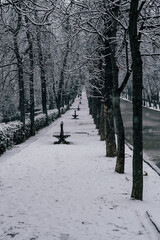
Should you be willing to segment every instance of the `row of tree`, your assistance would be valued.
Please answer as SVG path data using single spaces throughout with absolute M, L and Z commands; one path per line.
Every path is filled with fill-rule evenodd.
M 75 65 L 78 57 L 76 53 L 77 44 L 76 43 L 76 37 L 72 38 L 73 33 L 70 25 L 69 13 L 70 9 L 66 6 L 56 5 L 56 1 L 25 1 L 1 1 L 0 28 L 1 35 L 0 52 L 1 61 L 0 68 L 0 76 L 1 107 L 0 111 L 2 116 L 2 120 L 8 121 L 11 114 L 16 120 L 18 111 L 20 119 L 25 130 L 25 123 L 26 113 L 29 113 L 31 124 L 31 135 L 35 134 L 34 122 L 35 110 L 41 110 L 46 116 L 46 126 L 48 123 L 48 118 L 47 109 L 57 108 L 60 116 L 60 110 L 65 104 L 69 104 L 75 97 L 79 87 L 81 80 L 78 76 L 79 72 L 70 73 L 69 69 Z
M 132 75 L 132 87 L 131 87 L 133 106 L 133 177 L 132 198 L 142 200 L 143 198 L 143 150 L 142 127 L 142 90 L 148 83 L 142 79 L 146 76 L 145 70 L 150 63 L 150 74 L 151 78 L 150 85 L 155 75 L 155 67 L 158 71 L 159 51 L 159 36 L 160 32 L 159 25 L 159 5 L 158 1 L 141 1 L 135 0 L 131 1 L 109 0 L 95 1 L 74 1 L 77 8 L 76 15 L 76 20 L 88 37 L 85 48 L 86 54 L 85 58 L 88 59 L 88 68 L 89 74 L 88 91 L 90 112 L 93 116 L 96 125 L 99 130 L 102 140 L 106 139 L 106 156 L 111 157 L 117 156 L 115 171 L 119 173 L 124 173 L 125 163 L 125 138 L 124 129 L 120 106 L 120 96 L 129 80 Z M 117 145 L 115 138 L 115 130 L 117 135 Z
M 159 27 L 159 14 L 160 6 L 158 0 L 74 0 L 67 1 L 45 0 L 2 0 L 0 4 L 1 14 L 0 35 L 1 33 L 0 54 L 1 59 L 0 70 L 1 111 L 4 115 L 8 106 L 15 112 L 18 108 L 20 112 L 20 119 L 25 127 L 25 113 L 29 109 L 31 125 L 31 134 L 34 135 L 34 110 L 41 105 L 47 121 L 47 109 L 56 107 L 60 110 L 64 103 L 69 104 L 70 100 L 74 98 L 81 84 L 85 83 L 87 91 L 90 109 L 102 140 L 106 140 L 106 156 L 117 157 L 115 172 L 124 173 L 125 165 L 125 138 L 124 129 L 120 106 L 120 97 L 127 87 L 132 94 L 133 108 L 133 180 L 132 197 L 142 201 L 143 195 L 143 152 L 142 129 L 142 89 L 146 89 L 146 96 L 154 84 L 158 82 L 159 60 L 159 54 L 158 50 L 160 45 L 159 38 L 160 31 Z M 117 135 L 117 144 L 115 138 L 115 131 Z

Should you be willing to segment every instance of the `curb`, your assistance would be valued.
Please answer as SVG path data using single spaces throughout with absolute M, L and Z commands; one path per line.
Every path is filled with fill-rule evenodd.
M 148 165 L 160 176 L 160 168 L 159 168 L 154 164 L 147 160 L 143 159 L 144 162 Z M 125 144 L 129 147 L 129 149 L 133 151 L 133 146 L 130 144 L 125 140 Z

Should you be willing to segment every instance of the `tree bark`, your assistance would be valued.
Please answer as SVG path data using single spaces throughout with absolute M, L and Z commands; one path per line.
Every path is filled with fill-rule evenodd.
M 99 135 L 100 133 L 100 123 L 101 109 L 101 102 L 99 98 L 98 97 L 96 104 L 97 102 L 96 106 L 97 110 L 96 117 L 96 127 L 99 131 Z
M 131 197 L 138 200 L 143 200 L 143 150 L 142 129 L 142 75 L 142 61 L 140 51 L 140 42 L 138 36 L 137 30 L 138 12 L 138 7 L 139 1 L 137 0 L 131 0 L 130 8 L 129 23 L 129 32 L 131 51 L 132 60 L 133 80 L 133 181 L 132 192 Z
M 46 126 L 48 125 L 48 121 L 47 104 L 47 95 L 46 82 L 45 69 L 43 57 L 41 42 L 40 33 L 39 27 L 36 27 L 37 41 L 38 50 L 39 60 L 40 73 L 41 79 L 41 87 L 42 103 L 42 110 L 43 112 L 46 116 Z
M 120 106 L 120 95 L 117 93 L 115 93 L 114 96 L 114 101 L 113 99 L 114 105 L 115 121 L 117 137 L 117 157 L 115 171 L 119 173 L 124 173 L 125 165 L 125 138 L 124 127 L 122 117 Z
M 14 49 L 17 60 L 18 72 L 19 89 L 19 104 L 20 116 L 20 120 L 23 124 L 23 130 L 25 130 L 25 94 L 24 85 L 24 81 L 23 64 L 22 57 L 20 55 L 18 44 L 17 38 L 17 34 L 18 33 L 14 34 Z
M 114 112 L 116 129 L 117 139 L 117 157 L 115 171 L 119 173 L 124 173 L 125 163 L 125 137 L 123 121 L 121 112 L 120 103 L 120 95 L 118 87 L 118 68 L 116 64 L 115 54 L 113 50 L 112 55 L 112 59 L 113 77 L 113 100 Z
M 100 140 L 103 141 L 106 139 L 106 134 L 105 136 L 106 132 L 105 122 L 104 113 L 104 104 L 102 101 L 101 105 L 101 109 L 100 122 Z
M 109 41 L 105 40 L 105 85 L 104 89 L 105 93 L 104 100 L 104 114 L 105 118 L 106 134 L 106 156 L 109 157 L 114 157 L 117 155 L 115 137 L 114 125 L 113 108 L 113 101 L 112 103 L 113 97 L 113 83 L 112 68 L 112 64 L 111 53 L 110 48 Z M 109 31 L 107 34 L 107 37 L 110 36 Z
M 64 57 L 62 66 L 60 76 L 60 80 L 58 89 L 57 100 L 57 106 L 59 114 L 59 116 L 61 115 L 60 110 L 61 105 L 62 107 L 62 97 L 64 85 L 64 77 L 65 69 L 67 65 L 67 60 L 69 52 L 69 42 L 67 42 L 66 51 Z
M 119 70 L 117 66 L 116 57 L 116 45 L 117 45 L 116 41 L 117 27 L 117 21 L 115 20 L 113 20 L 113 26 L 111 30 L 110 31 L 111 38 L 110 42 L 112 66 L 113 84 L 113 105 L 115 121 L 117 138 L 117 157 L 115 171 L 119 173 L 124 173 L 125 161 L 125 139 L 124 128 L 121 111 L 120 104 L 120 96 L 118 80 L 118 74 Z M 118 17 L 119 9 L 118 2 L 114 7 L 114 2 L 113 4 L 113 14 L 117 17 Z
M 35 129 L 34 112 L 35 105 L 34 100 L 34 64 L 33 49 L 33 45 L 31 35 L 29 29 L 28 21 L 27 17 L 25 17 L 25 21 L 27 25 L 27 29 L 26 34 L 28 42 L 29 48 L 28 46 L 28 50 L 30 65 L 30 71 L 29 78 L 30 94 L 30 135 L 33 136 L 35 135 Z

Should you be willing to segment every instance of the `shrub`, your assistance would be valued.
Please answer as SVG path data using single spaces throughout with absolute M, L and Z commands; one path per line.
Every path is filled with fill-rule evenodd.
M 19 121 L 14 121 L 6 123 L 1 123 L 0 126 L 0 155 L 4 153 L 6 149 L 10 149 L 14 145 L 22 143 L 24 140 L 30 137 L 30 120 L 28 119 L 26 120 L 25 131 L 23 129 L 23 124 Z M 42 113 L 38 114 L 40 115 L 35 116 L 35 130 L 38 131 L 43 128 L 46 127 L 46 115 Z M 58 110 L 56 109 L 52 110 L 48 110 L 48 121 L 50 125 L 58 116 Z M 67 111 L 67 106 L 66 106 L 62 108 L 64 109 L 62 110 L 61 108 L 61 112 L 63 112 L 63 113 Z

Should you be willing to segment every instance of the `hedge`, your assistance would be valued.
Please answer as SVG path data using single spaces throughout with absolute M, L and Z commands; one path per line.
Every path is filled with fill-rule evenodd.
M 0 123 L 0 155 L 4 153 L 6 149 L 11 149 L 13 146 L 14 145 L 22 143 L 24 140 L 30 137 L 30 121 L 28 118 L 26 121 L 25 128 L 25 132 L 23 129 L 23 124 L 19 121 L 14 121 L 6 123 Z M 45 114 L 42 114 L 42 113 L 36 116 L 35 117 L 35 131 L 37 131 L 45 127 L 46 127 L 46 118 Z M 58 116 L 58 110 L 54 110 L 48 110 L 48 121 L 50 125 Z M 67 106 L 63 107 L 65 108 L 61 108 L 61 113 L 65 113 L 67 110 Z

